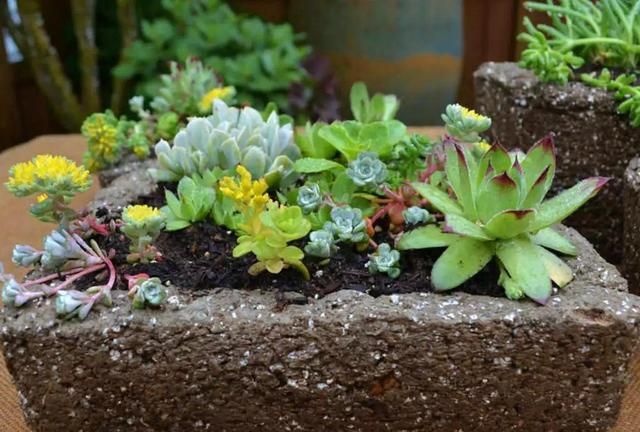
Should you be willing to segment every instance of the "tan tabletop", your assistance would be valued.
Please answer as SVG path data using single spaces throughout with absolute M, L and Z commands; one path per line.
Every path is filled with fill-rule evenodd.
M 0 246 L 0 261 L 5 265 L 5 271 L 18 275 L 24 274 L 23 269 L 16 269 L 11 262 L 11 250 L 16 243 L 33 245 L 37 247 L 41 246 L 42 237 L 53 229 L 55 225 L 39 222 L 27 213 L 32 200 L 28 198 L 18 199 L 9 194 L 4 187 L 0 187 L 0 220 L 3 237 Z M 7 180 L 9 167 L 18 162 L 25 161 L 38 154 L 47 153 L 63 155 L 80 163 L 85 147 L 84 139 L 79 135 L 47 135 L 33 140 L 0 153 L 0 182 L 4 184 Z M 0 357 L 0 432 L 28 432 L 18 402 L 18 396 L 4 363 L 4 359 Z M 640 432 L 640 356 L 633 366 L 633 376 L 624 398 L 622 410 L 618 423 L 612 432 Z M 96 180 L 92 189 L 76 197 L 73 203 L 74 208 L 79 209 L 89 202 L 98 187 Z M 437 137 L 443 131 L 439 128 L 420 128 L 420 132 Z

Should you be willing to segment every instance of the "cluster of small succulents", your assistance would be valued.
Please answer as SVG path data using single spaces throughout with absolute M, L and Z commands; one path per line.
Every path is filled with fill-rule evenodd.
M 19 306 L 32 299 L 58 293 L 57 308 L 60 316 L 84 318 L 96 303 L 110 304 L 110 293 L 118 275 L 109 255 L 98 247 L 96 237 L 117 235 L 128 240 L 128 265 L 144 264 L 147 268 L 163 258 L 159 237 L 162 231 L 177 236 L 193 223 L 219 225 L 237 238 L 232 257 L 252 256 L 246 270 L 252 275 L 296 270 L 305 280 L 312 277 L 308 267 L 331 266 L 339 253 L 357 253 L 369 258 L 360 262 L 371 273 L 390 280 L 402 277 L 404 250 L 431 248 L 447 248 L 434 264 L 429 281 L 435 291 L 451 290 L 471 278 L 494 258 L 501 275 L 497 282 L 511 300 L 527 297 L 544 304 L 552 293 L 552 284 L 563 287 L 573 279 L 571 268 L 549 250 L 569 255 L 575 254 L 575 247 L 552 228 L 598 192 L 607 179 L 595 177 L 581 182 L 552 199 L 544 201 L 556 171 L 555 151 L 551 135 L 533 146 L 527 154 L 488 144 L 481 135 L 491 125 L 491 120 L 459 105 L 448 105 L 443 116 L 447 133 L 436 143 L 408 133 L 406 126 L 393 118 L 399 106 L 396 98 L 378 94 L 370 98 L 364 86 L 358 83 L 352 91 L 352 110 L 357 120 L 309 125 L 295 138 L 293 128 L 274 111 L 265 118 L 251 107 L 236 108 L 214 98 L 212 115 L 193 118 L 175 134 L 172 144 L 161 139 L 156 146 L 157 165 L 149 171 L 157 181 L 178 184 L 165 190 L 166 205 L 159 209 L 135 203 L 124 208 L 118 223 L 102 224 L 96 219 L 82 219 L 64 207 L 73 194 L 88 187 L 88 173 L 69 162 L 42 156 L 12 169 L 8 188 L 19 196 L 42 192 L 53 195 L 53 184 L 64 199 L 55 199 L 57 212 L 45 218 L 61 224 L 45 240 L 43 250 L 17 245 L 13 262 L 45 272 L 44 278 L 19 283 L 5 274 L 3 296 L 9 304 Z M 129 282 L 129 295 L 134 309 L 160 306 L 168 294 L 161 279 L 142 273 L 124 276 Z M 72 290 L 72 283 L 79 277 L 104 272 L 108 275 L 108 282 L 81 292 Z M 59 166 L 59 172 L 38 171 L 34 167 Z M 64 280 L 53 288 L 47 282 Z M 314 272 L 313 277 L 323 277 L 323 272 Z

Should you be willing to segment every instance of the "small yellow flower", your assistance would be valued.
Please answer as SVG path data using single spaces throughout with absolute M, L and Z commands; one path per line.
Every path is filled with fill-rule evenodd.
M 72 161 L 62 156 L 44 155 L 38 155 L 30 161 L 19 163 L 10 168 L 9 179 L 6 185 L 10 191 L 19 195 L 19 197 L 46 190 L 51 193 L 55 191 L 59 188 L 61 192 L 78 192 L 83 191 L 89 188 L 92 180 L 89 172 L 83 167 L 79 167 Z
M 220 191 L 226 196 L 230 197 L 240 206 L 244 208 L 249 208 L 258 211 L 262 210 L 270 200 L 267 192 L 268 186 L 264 178 L 252 181 L 251 173 L 242 165 L 238 165 L 236 171 L 240 177 L 239 181 L 229 176 L 222 178 L 219 183 Z
M 42 193 L 36 197 L 37 202 L 39 203 L 43 202 L 49 198 L 48 194 L 44 193 Z
M 490 149 L 491 148 L 491 144 L 484 140 L 481 140 L 475 144 L 478 149 L 483 153 L 484 153 Z
M 484 116 L 479 114 L 475 111 L 462 106 L 460 106 L 460 111 L 463 118 L 470 118 L 477 121 L 483 121 L 488 118 Z
M 211 110 L 211 106 L 214 100 L 219 99 L 225 99 L 231 96 L 235 93 L 235 88 L 231 86 L 227 86 L 225 87 L 216 87 L 212 89 L 202 97 L 199 103 L 199 107 L 201 111 L 205 112 Z
M 163 216 L 159 209 L 146 205 L 131 205 L 126 207 L 123 211 L 123 221 L 138 224 L 142 224 L 152 219 L 157 218 Z
M 92 116 L 83 124 L 82 130 L 83 134 L 89 138 L 89 143 L 92 152 L 106 161 L 112 161 L 117 151 L 117 135 L 118 131 L 116 126 L 108 122 L 105 114 L 100 113 Z

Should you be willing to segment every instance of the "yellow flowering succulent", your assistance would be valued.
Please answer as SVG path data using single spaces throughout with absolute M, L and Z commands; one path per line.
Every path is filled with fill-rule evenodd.
M 87 138 L 88 144 L 88 150 L 85 155 L 84 162 L 85 166 L 93 172 L 104 168 L 118 161 L 121 155 L 122 144 L 124 140 L 119 121 L 110 110 L 103 113 L 95 113 L 86 118 L 81 127 L 82 134 Z
M 9 191 L 18 197 L 23 197 L 38 193 L 36 203 L 32 205 L 31 212 L 34 216 L 43 221 L 64 223 L 76 213 L 66 205 L 76 193 L 86 191 L 92 184 L 91 174 L 83 167 L 64 157 L 44 154 L 35 156 L 31 161 L 18 163 L 9 169 L 9 178 L 5 185 Z
M 145 262 L 154 259 L 158 256 L 158 252 L 152 244 L 157 238 L 165 225 L 165 215 L 157 208 L 146 205 L 131 205 L 124 208 L 122 215 L 123 224 L 120 229 L 127 237 L 130 241 L 130 253 L 127 258 L 129 262 L 134 262 L 138 261 Z
M 448 134 L 461 141 L 471 143 L 477 142 L 481 139 L 479 135 L 489 129 L 491 125 L 491 119 L 478 113 L 475 111 L 457 104 L 451 104 L 446 107 L 445 112 L 442 116 Z
M 235 95 L 235 88 L 232 86 L 228 86 L 224 87 L 216 87 L 207 92 L 201 99 L 199 103 L 199 108 L 201 112 L 206 113 L 211 111 L 213 101 L 217 99 L 221 99 L 226 101 Z
M 253 180 L 249 171 L 243 165 L 239 165 L 235 168 L 240 178 L 239 181 L 232 177 L 227 176 L 221 179 L 219 183 L 219 188 L 222 193 L 234 200 L 240 211 L 245 211 L 250 209 L 258 213 L 271 201 L 267 193 L 268 185 L 264 178 L 257 180 Z

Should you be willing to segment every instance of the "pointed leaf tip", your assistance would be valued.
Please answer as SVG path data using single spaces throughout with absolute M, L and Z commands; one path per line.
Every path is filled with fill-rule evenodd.
M 529 150 L 528 154 L 532 152 L 535 148 L 540 147 L 547 152 L 550 152 L 555 158 L 556 154 L 555 137 L 553 133 L 550 133 L 535 143 Z
M 611 177 L 606 177 L 598 176 L 596 177 L 592 177 L 592 179 L 596 179 L 597 180 L 594 192 L 594 194 L 600 191 L 611 179 Z
M 492 179 L 495 183 L 503 187 L 516 187 L 516 184 L 514 180 L 505 172 L 497 176 Z
M 549 164 L 542 172 L 538 178 L 535 181 L 533 187 L 538 186 L 546 181 L 547 175 L 549 171 L 551 166 Z

